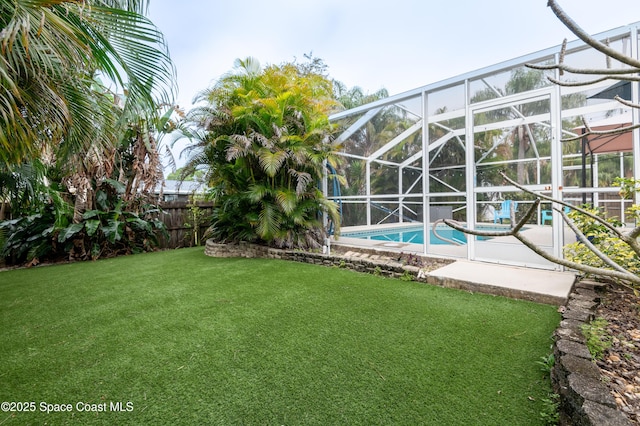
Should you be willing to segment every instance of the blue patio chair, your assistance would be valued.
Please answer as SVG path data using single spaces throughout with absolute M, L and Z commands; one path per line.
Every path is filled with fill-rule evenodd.
M 501 204 L 500 210 L 494 211 L 494 225 L 499 219 L 501 224 L 503 219 L 511 219 L 511 210 L 513 205 L 513 212 L 517 211 L 517 202 L 510 200 L 504 200 Z
M 552 222 L 552 211 L 550 210 L 542 210 L 541 213 L 541 225 L 545 225 L 547 221 Z M 563 210 L 567 215 L 570 211 L 570 207 L 565 206 Z

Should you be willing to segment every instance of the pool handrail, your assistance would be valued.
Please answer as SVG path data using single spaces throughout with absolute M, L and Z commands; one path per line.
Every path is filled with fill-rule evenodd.
M 454 245 L 459 246 L 465 245 L 455 240 L 451 239 L 449 239 L 438 234 L 436 230 L 437 225 L 441 222 L 444 223 L 444 219 L 439 219 L 435 221 L 434 221 L 432 225 L 432 232 L 435 237 L 441 240 Z

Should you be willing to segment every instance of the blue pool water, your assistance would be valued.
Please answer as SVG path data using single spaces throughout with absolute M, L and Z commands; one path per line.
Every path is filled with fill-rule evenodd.
M 415 227 L 410 227 L 399 229 L 387 229 L 347 232 L 340 234 L 344 237 L 395 242 L 419 244 L 424 244 L 424 235 L 422 225 Z M 448 227 L 437 226 L 437 231 L 438 235 L 449 240 L 455 241 L 461 244 L 466 244 L 467 240 L 467 235 L 461 232 Z M 437 245 L 450 245 L 450 243 L 442 240 L 433 235 L 433 230 L 430 230 L 430 244 Z M 496 230 L 504 230 L 504 228 L 496 228 Z M 486 237 L 477 237 L 480 239 L 486 239 Z
M 418 244 L 424 244 L 424 235 L 422 226 L 413 228 L 403 228 L 400 230 L 386 229 L 352 232 L 343 232 L 341 235 L 345 237 L 394 242 L 400 242 Z M 438 235 L 448 239 L 456 241 L 464 245 L 467 241 L 465 233 L 449 228 L 442 228 L 438 227 Z M 430 232 L 430 244 L 449 244 L 433 235 L 432 229 Z

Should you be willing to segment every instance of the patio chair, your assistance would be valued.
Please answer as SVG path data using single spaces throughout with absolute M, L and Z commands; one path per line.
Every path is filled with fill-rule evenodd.
M 511 210 L 513 206 L 513 212 L 517 211 L 517 202 L 510 200 L 504 200 L 501 204 L 500 210 L 494 211 L 494 225 L 499 219 L 501 224 L 503 219 L 507 219 L 511 220 Z
M 552 211 L 550 210 L 542 210 L 541 213 L 541 225 L 545 225 L 547 221 L 552 222 Z M 565 206 L 563 210 L 567 215 L 570 211 L 570 207 Z

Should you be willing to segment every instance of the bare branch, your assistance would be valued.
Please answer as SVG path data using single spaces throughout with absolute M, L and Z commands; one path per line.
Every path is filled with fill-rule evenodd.
M 586 210 L 568 203 L 561 200 L 557 200 L 551 197 L 547 196 L 543 194 L 534 192 L 519 184 L 511 179 L 502 172 L 501 173 L 502 177 L 509 183 L 514 186 L 521 190 L 538 198 L 553 202 L 570 208 L 577 211 L 586 216 L 596 221 L 601 224 L 614 233 L 620 238 L 624 238 L 624 234 L 616 228 L 611 224 L 602 218 Z
M 640 257 L 640 245 L 637 240 L 638 236 L 640 236 L 640 227 L 637 227 L 627 233 L 623 232 L 604 219 L 584 209 L 561 200 L 557 200 L 551 197 L 538 193 L 532 191 L 514 181 L 501 172 L 502 177 L 509 183 L 527 193 L 536 197 L 536 200 L 544 199 L 570 208 L 598 222 L 613 233 L 624 242 Z
M 613 75 L 607 75 L 600 78 L 579 82 L 571 82 L 558 80 L 552 77 L 547 77 L 548 80 L 554 84 L 564 87 L 576 87 L 587 86 L 602 82 L 607 80 L 630 81 L 640 81 L 640 77 L 620 77 Z
M 567 138 L 564 138 L 560 141 L 565 142 L 577 140 L 588 136 L 595 135 L 599 135 L 610 136 L 624 133 L 640 128 L 640 124 L 629 126 L 610 130 L 602 131 L 592 130 L 586 125 L 587 132 L 576 136 Z
M 513 236 L 534 252 L 543 258 L 553 263 L 589 274 L 599 276 L 604 276 L 618 279 L 634 283 L 640 285 L 640 277 L 625 270 L 624 272 L 601 268 L 594 267 L 566 260 L 552 255 L 534 244 L 521 233 L 513 230 L 506 232 L 507 236 Z M 444 222 L 449 226 L 463 233 L 478 236 L 494 236 L 491 232 L 474 230 L 470 230 L 446 218 Z M 502 232 L 499 236 L 504 236 Z
M 573 33 L 584 42 L 601 52 L 620 62 L 635 68 L 640 68 L 640 61 L 634 59 L 619 52 L 596 40 L 587 33 L 570 18 L 560 7 L 555 0 L 548 0 L 548 5 L 561 22 Z
M 567 44 L 567 40 L 568 39 L 564 38 L 559 56 L 559 64 L 562 65 L 564 64 L 564 60 L 566 55 Z M 559 75 L 563 77 L 564 71 L 561 67 L 559 70 Z
M 591 80 L 582 82 L 571 82 L 561 81 L 549 76 L 547 79 L 554 84 L 564 87 L 574 87 L 587 86 L 608 80 L 608 77 L 603 77 L 596 79 Z
M 635 241 L 640 235 L 640 225 L 632 230 L 627 234 L 629 238 L 633 239 Z
M 594 267 L 566 260 L 552 255 L 538 247 L 520 233 L 515 235 L 515 237 L 534 252 L 547 260 L 553 263 L 593 275 L 619 279 L 640 285 L 640 277 L 628 271 L 623 272 L 615 271 L 608 269 Z
M 564 221 L 576 235 L 580 242 L 582 243 L 599 258 L 606 264 L 615 270 L 620 272 L 627 273 L 627 271 L 604 254 L 596 247 L 592 243 L 575 225 L 573 222 L 564 211 L 558 209 L 554 209 L 560 212 Z
M 563 72 L 566 72 L 574 74 L 601 75 L 623 76 L 622 80 L 628 80 L 637 81 L 638 77 L 630 74 L 634 74 L 640 72 L 640 69 L 603 69 L 575 68 L 561 63 L 545 65 L 528 63 L 524 65 L 532 69 L 545 70 L 552 70 L 557 69 Z
M 623 234 L 621 238 L 636 254 L 640 258 L 640 245 L 637 239 L 640 234 L 640 227 L 636 227 L 627 233 Z
M 617 95 L 613 97 L 615 98 L 613 99 L 628 107 L 640 109 L 640 105 L 626 100 Z
M 447 225 L 462 232 L 467 232 L 473 235 L 489 237 L 496 237 L 511 236 L 520 231 L 529 220 L 536 210 L 541 200 L 536 199 L 532 205 L 528 209 L 524 216 L 517 222 L 513 228 L 505 231 L 485 231 L 477 230 L 471 231 L 459 224 L 458 222 L 451 219 L 441 219 Z
M 640 225 L 626 233 L 614 226 L 605 219 L 585 209 L 531 190 L 509 178 L 505 173 L 501 173 L 504 180 L 520 190 L 535 197 L 535 201 L 523 217 L 511 230 L 499 232 L 469 230 L 454 221 L 446 219 L 442 221 L 454 229 L 471 235 L 491 237 L 512 236 L 541 257 L 555 264 L 596 276 L 611 278 L 636 285 L 640 285 L 640 276 L 626 270 L 587 238 L 566 213 L 554 206 L 560 205 L 571 208 L 586 218 L 593 220 L 607 232 L 607 239 L 617 237 L 635 252 L 636 256 L 640 257 Z M 602 43 L 585 32 L 561 9 L 555 0 L 548 0 L 548 5 L 563 24 L 587 45 L 606 55 L 606 69 L 582 69 L 569 66 L 564 63 L 567 49 L 566 38 L 563 42 L 557 64 L 548 65 L 526 64 L 527 67 L 540 70 L 558 70 L 560 76 L 566 73 L 601 76 L 584 82 L 566 82 L 548 76 L 548 80 L 554 84 L 566 87 L 577 87 L 588 86 L 609 80 L 640 82 L 640 61 L 615 50 L 609 46 L 609 39 Z M 528 223 L 542 200 L 554 203 L 553 210 L 559 212 L 563 220 L 577 236 L 579 242 L 602 262 L 603 266 L 597 267 L 579 263 L 554 256 L 532 242 L 521 231 L 524 224 Z M 593 130 L 583 118 L 586 132 L 573 138 L 561 139 L 565 141 L 577 140 L 589 136 L 610 136 L 624 133 L 640 128 L 640 124 L 605 131 Z M 613 98 L 624 106 L 631 108 L 640 108 L 640 105 L 624 99 L 619 96 Z M 611 58 L 630 67 L 625 69 L 611 69 Z

